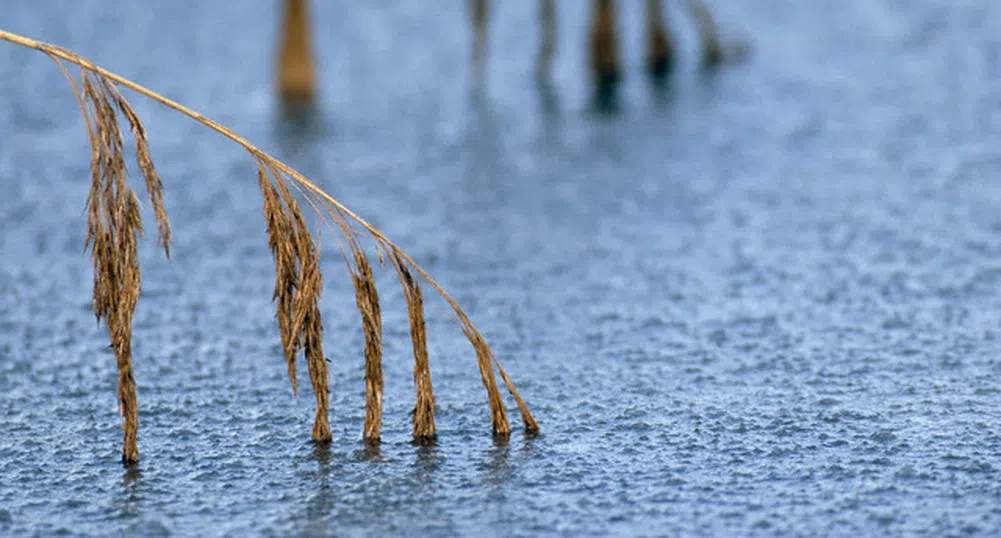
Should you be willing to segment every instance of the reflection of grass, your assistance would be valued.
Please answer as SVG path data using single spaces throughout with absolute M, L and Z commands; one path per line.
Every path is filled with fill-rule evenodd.
M 169 258 L 170 226 L 162 195 L 163 186 L 150 158 L 145 130 L 119 88 L 125 87 L 186 115 L 244 147 L 257 165 L 269 246 L 275 259 L 276 277 L 273 300 L 292 389 L 297 392 L 296 361 L 299 350 L 304 352 L 317 403 L 312 439 L 321 444 L 332 440 L 328 417 L 328 371 L 322 348 L 322 325 L 318 302 L 322 287 L 318 251 L 296 199 L 306 200 L 335 237 L 341 236 L 353 254 L 344 258 L 353 276 L 366 337 L 366 364 L 367 404 L 365 437 L 378 439 L 382 397 L 381 334 L 378 301 L 369 261 L 359 241 L 364 238 L 374 241 L 380 263 L 388 258 L 399 276 L 407 300 L 415 358 L 416 405 L 414 415 L 414 438 L 424 441 L 435 436 L 434 405 L 424 332 L 423 299 L 415 273 L 437 291 L 452 308 L 461 328 L 475 349 L 482 380 L 488 393 L 494 434 L 509 435 L 510 427 L 494 375 L 495 366 L 517 403 L 527 432 L 538 432 L 538 425 L 496 357 L 460 306 L 412 259 L 378 230 L 290 167 L 267 154 L 227 128 L 171 100 L 100 67 L 66 49 L 0 30 L 0 39 L 43 52 L 55 62 L 70 83 L 84 117 L 92 151 L 91 190 L 87 200 L 88 230 L 86 242 L 94 260 L 94 310 L 98 318 L 106 321 L 119 372 L 119 404 L 124 426 L 123 464 L 134 465 L 138 460 L 136 387 L 131 368 L 131 324 L 140 289 L 137 240 L 142 233 L 138 196 L 126 183 L 126 166 L 119 117 L 124 116 L 135 139 L 138 162 L 157 221 L 159 240 Z M 80 67 L 79 78 L 70 73 L 67 63 Z

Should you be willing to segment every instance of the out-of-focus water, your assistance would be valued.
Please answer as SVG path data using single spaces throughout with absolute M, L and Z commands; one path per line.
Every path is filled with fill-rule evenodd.
M 854 0 L 713 2 L 724 25 L 754 38 L 751 60 L 708 77 L 697 73 L 692 25 L 676 16 L 685 62 L 665 92 L 652 92 L 641 73 L 640 7 L 622 13 L 628 74 L 617 114 L 590 111 L 582 54 L 587 2 L 563 2 L 554 93 L 540 92 L 532 83 L 535 2 L 523 0 L 496 7 L 488 91 L 478 102 L 468 99 L 466 14 L 460 2 L 395 1 L 315 3 L 322 98 L 319 118 L 310 128 L 284 126 L 271 93 L 277 2 L 139 2 L 39 0 L 4 4 L 0 27 L 68 47 L 219 120 L 289 162 L 392 237 L 452 293 L 491 343 L 540 420 L 544 434 L 495 444 L 473 353 L 441 302 L 429 301 L 429 336 L 441 438 L 432 449 L 410 445 L 411 371 L 404 302 L 391 274 L 380 276 L 386 332 L 386 417 L 382 447 L 367 450 L 359 441 L 363 415 L 362 334 L 351 288 L 331 236 L 324 239 L 326 350 L 332 361 L 334 444 L 325 452 L 309 444 L 313 395 L 291 396 L 270 301 L 273 276 L 253 163 L 239 148 L 191 121 L 137 97 L 132 101 L 146 123 L 175 230 L 174 258 L 167 263 L 149 237 L 142 251 L 143 291 L 133 332 L 141 418 L 139 473 L 122 469 L 113 357 L 90 309 L 91 268 L 83 249 L 89 153 L 76 103 L 57 68 L 41 54 L 0 43 L 0 534 L 7 535 L 849 535 L 992 535 L 1001 530 L 1001 90 L 1001 3 L 988 0 Z

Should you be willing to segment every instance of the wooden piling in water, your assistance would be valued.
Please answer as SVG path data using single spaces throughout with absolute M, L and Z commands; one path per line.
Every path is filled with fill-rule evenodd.
M 556 16 L 554 0 L 539 0 L 539 17 L 541 33 L 540 47 L 536 67 L 536 76 L 538 81 L 548 81 L 551 77 L 552 66 L 556 45 Z
M 672 69 L 674 58 L 674 46 L 670 28 L 664 21 L 661 6 L 661 0 L 647 0 L 646 13 L 647 47 L 647 70 L 650 75 L 657 78 L 665 76 Z
M 284 0 L 284 7 L 278 69 L 278 88 L 280 98 L 286 102 L 311 102 L 315 97 L 315 70 L 311 43 L 310 22 L 307 0 Z
M 598 91 L 612 89 L 619 83 L 620 75 L 617 20 L 614 0 L 594 0 L 593 15 L 590 31 L 590 57 L 592 75 Z
M 720 38 L 716 23 L 711 13 L 702 0 L 686 0 L 687 8 L 695 20 L 702 45 L 702 63 L 704 67 L 709 68 L 715 67 L 723 63 L 726 58 L 724 48 Z
M 474 86 L 481 84 L 484 78 L 488 39 L 489 0 L 470 0 L 471 21 L 473 28 L 473 45 L 471 59 L 471 80 Z

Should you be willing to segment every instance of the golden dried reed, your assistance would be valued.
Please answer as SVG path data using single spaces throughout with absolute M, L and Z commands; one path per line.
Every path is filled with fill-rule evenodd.
M 431 377 L 427 347 L 422 292 L 418 283 L 414 279 L 402 259 L 394 254 L 393 261 L 400 278 L 408 308 L 408 313 L 414 359 L 414 380 L 416 392 L 416 401 L 413 413 L 413 437 L 416 442 L 424 444 L 430 443 L 435 439 L 437 431 L 435 423 L 435 402 Z
M 384 384 L 382 364 L 382 325 L 378 294 L 370 264 L 355 236 L 350 234 L 348 241 L 353 257 L 354 265 L 348 264 L 354 283 L 356 294 L 356 303 L 361 314 L 364 336 L 366 415 L 363 430 L 363 440 L 370 442 L 378 442 L 381 437 L 382 407 Z
M 137 115 L 112 82 L 85 69 L 81 69 L 79 85 L 56 54 L 48 53 L 70 83 L 84 119 L 92 152 L 91 169 L 91 186 L 87 201 L 87 233 L 84 246 L 91 250 L 94 269 L 93 308 L 97 319 L 106 321 L 118 372 L 118 400 L 124 433 L 122 463 L 130 466 L 138 463 L 138 410 L 136 385 L 132 368 L 131 345 L 132 321 L 140 292 L 141 282 L 137 242 L 142 229 L 138 197 L 126 183 L 127 173 L 123 139 L 118 117 L 120 112 L 129 123 L 136 143 L 136 156 L 158 224 L 159 240 L 169 258 L 170 226 L 162 195 L 163 186 L 150 157 L 145 131 Z
M 131 361 L 131 322 L 140 291 L 137 236 L 142 233 L 138 197 L 125 183 L 126 171 L 118 112 L 127 118 L 136 141 L 138 161 L 158 223 L 159 239 L 169 258 L 170 227 L 162 197 L 163 186 L 150 158 L 144 128 L 118 88 L 127 88 L 195 120 L 242 146 L 257 163 L 269 247 L 275 260 L 276 281 L 273 295 L 284 356 L 293 390 L 297 395 L 296 355 L 303 350 L 317 402 L 312 438 L 319 443 L 330 442 L 328 370 L 322 347 L 322 324 L 318 303 L 322 288 L 318 250 L 292 191 L 293 187 L 330 229 L 338 229 L 352 247 L 357 296 L 366 332 L 366 357 L 381 355 L 381 342 L 369 336 L 382 334 L 371 266 L 357 239 L 363 233 L 374 240 L 380 257 L 388 252 L 404 286 L 411 324 L 418 398 L 414 420 L 415 439 L 430 439 L 435 435 L 434 408 L 424 331 L 423 298 L 413 274 L 419 275 L 449 304 L 477 354 L 481 376 L 488 393 L 494 432 L 504 435 L 511 431 L 492 370 L 495 366 L 520 408 L 526 432 L 538 432 L 538 426 L 510 379 L 464 311 L 444 289 L 408 255 L 381 232 L 296 171 L 256 147 L 241 136 L 214 121 L 125 78 L 108 71 L 66 49 L 1 30 L 0 39 L 47 54 L 63 72 L 72 87 L 83 114 L 92 150 L 91 189 L 88 199 L 88 230 L 86 242 L 94 257 L 94 310 L 99 319 L 106 320 L 119 371 L 119 397 L 125 432 L 123 462 L 130 465 L 138 461 L 137 443 L 138 413 Z M 366 368 L 368 386 L 381 416 L 382 373 L 380 367 Z M 378 435 L 378 418 L 366 422 L 366 434 Z M 70 62 L 80 68 L 79 83 L 62 62 Z M 369 364 L 377 365 L 382 361 L 366 359 Z
M 276 278 L 273 296 L 288 373 L 294 391 L 297 395 L 296 358 L 300 349 L 304 351 L 311 382 L 317 402 L 312 439 L 322 443 L 332 439 L 328 416 L 329 397 L 327 364 L 322 348 L 322 323 L 318 304 L 322 289 L 322 277 L 319 267 L 319 254 L 297 203 L 280 172 L 258 156 L 257 160 L 259 185 L 264 199 L 264 211 L 269 243 L 276 264 Z

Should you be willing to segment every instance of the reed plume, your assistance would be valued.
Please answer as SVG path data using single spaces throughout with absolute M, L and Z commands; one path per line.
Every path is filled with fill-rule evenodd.
M 135 382 L 131 365 L 131 323 L 141 288 L 137 241 L 142 232 L 138 197 L 126 183 L 126 168 L 119 114 L 127 120 L 136 143 L 136 156 L 157 221 L 159 242 L 170 257 L 170 226 L 162 195 L 163 186 L 150 158 L 145 129 L 119 89 L 124 87 L 191 118 L 243 146 L 257 165 L 269 246 L 275 261 L 275 285 L 273 296 L 283 352 L 293 392 L 299 393 L 295 365 L 299 350 L 304 353 L 317 403 L 312 438 L 319 443 L 330 442 L 328 375 L 327 361 L 322 348 L 322 323 L 318 303 L 322 288 L 318 249 L 296 199 L 304 200 L 330 229 L 341 234 L 352 248 L 353 274 L 366 337 L 366 361 L 378 366 L 382 343 L 370 335 L 381 335 L 378 300 L 368 260 L 358 241 L 364 235 L 374 240 L 381 260 L 384 253 L 388 254 L 403 286 L 408 305 L 415 360 L 415 382 L 418 394 L 414 417 L 414 436 L 419 440 L 434 437 L 434 405 L 424 332 L 423 297 L 414 275 L 421 277 L 449 304 L 476 353 L 481 376 L 487 390 L 494 432 L 505 435 L 510 429 L 493 372 L 495 366 L 520 409 L 526 432 L 535 433 L 540 428 L 488 345 L 456 301 L 409 256 L 380 231 L 287 165 L 262 151 L 241 136 L 210 119 L 125 78 L 108 71 L 66 49 L 1 30 L 0 40 L 41 51 L 52 59 L 68 79 L 83 115 L 91 148 L 91 189 L 87 201 L 87 236 L 84 244 L 92 251 L 94 266 L 94 310 L 98 320 L 105 319 L 119 372 L 119 397 L 124 433 L 122 461 L 129 466 L 138 462 L 137 436 L 138 414 Z M 382 367 L 367 368 L 366 380 L 381 415 Z M 378 434 L 379 419 L 366 420 L 366 436 Z M 80 68 L 78 79 L 67 70 L 66 62 Z
M 129 123 L 136 145 L 137 162 L 146 182 L 147 191 L 158 223 L 159 239 L 169 259 L 170 226 L 162 195 L 162 184 L 150 157 L 145 131 L 138 117 L 113 83 L 86 70 L 81 70 L 79 85 L 57 56 L 50 54 L 70 83 L 84 119 L 91 148 L 91 186 L 87 201 L 87 233 L 84 246 L 91 251 L 94 266 L 93 309 L 98 320 L 106 321 L 118 372 L 118 402 L 124 433 L 122 463 L 130 466 L 138 463 L 138 409 L 136 385 L 132 367 L 131 344 L 132 321 L 140 292 L 141 284 L 137 242 L 142 229 L 138 197 L 126 182 L 126 163 L 118 114 L 122 114 Z
M 281 339 L 289 377 L 295 394 L 297 394 L 296 358 L 300 349 L 304 351 L 311 382 L 317 402 L 312 439 L 323 444 L 332 440 L 328 416 L 328 370 L 322 348 L 322 324 L 318 303 L 322 288 L 322 278 L 319 268 L 319 257 L 317 249 L 296 201 L 279 171 L 258 156 L 258 179 L 264 202 L 264 211 L 269 243 L 276 264 L 276 280 L 273 294 Z

